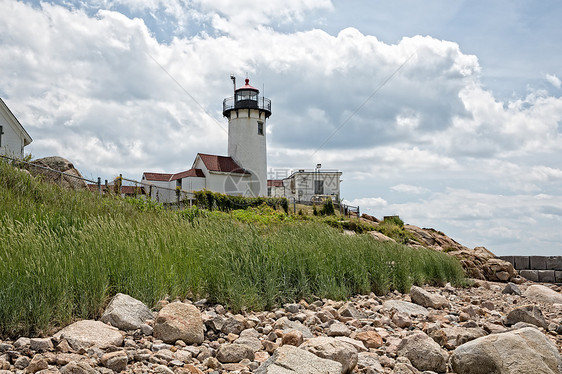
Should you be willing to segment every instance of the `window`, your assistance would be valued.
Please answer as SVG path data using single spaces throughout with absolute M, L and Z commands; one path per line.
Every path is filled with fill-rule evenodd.
M 264 135 L 264 123 L 262 122 L 258 122 L 258 135 Z
M 315 189 L 314 187 L 315 192 L 313 192 L 317 195 L 321 195 L 324 194 L 324 181 L 322 180 L 316 180 L 315 183 Z

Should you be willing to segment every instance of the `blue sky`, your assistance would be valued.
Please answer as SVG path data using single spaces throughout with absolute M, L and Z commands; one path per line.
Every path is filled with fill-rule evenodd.
M 189 168 L 197 152 L 227 154 L 226 121 L 221 114 L 222 99 L 231 95 L 230 72 L 242 79 L 246 76 L 273 101 L 273 114 L 267 125 L 269 167 L 278 171 L 314 167 L 317 163 L 343 171 L 342 197 L 377 217 L 398 213 L 407 223 L 441 230 L 468 247 L 484 246 L 499 255 L 520 254 L 562 255 L 562 135 L 562 44 L 562 3 L 555 1 L 360 1 L 294 0 L 258 2 L 247 0 L 160 0 L 26 1 L 0 0 L 0 70 L 2 74 L 0 94 L 34 139 L 27 151 L 38 157 L 57 155 L 70 159 L 86 177 L 108 179 L 120 174 L 139 180 L 143 171 L 177 172 Z

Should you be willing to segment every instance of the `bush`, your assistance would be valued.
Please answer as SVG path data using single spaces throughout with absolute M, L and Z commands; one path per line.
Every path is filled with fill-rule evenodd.
M 330 198 L 329 198 L 324 201 L 322 208 L 320 212 L 321 215 L 334 215 L 335 213 L 335 211 L 332 199 Z
M 250 207 L 257 207 L 263 204 L 265 204 L 275 209 L 281 208 L 287 215 L 289 206 L 287 198 L 248 197 L 242 196 L 233 196 L 214 192 L 207 190 L 202 190 L 200 191 L 195 191 L 194 194 L 196 204 L 199 208 L 211 210 L 217 209 L 224 212 L 228 212 L 234 209 L 246 209 Z

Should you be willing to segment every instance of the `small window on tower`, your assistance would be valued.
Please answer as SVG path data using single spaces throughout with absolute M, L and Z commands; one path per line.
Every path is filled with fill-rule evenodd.
M 264 135 L 264 131 L 263 126 L 264 128 L 264 123 L 262 122 L 258 122 L 258 135 Z

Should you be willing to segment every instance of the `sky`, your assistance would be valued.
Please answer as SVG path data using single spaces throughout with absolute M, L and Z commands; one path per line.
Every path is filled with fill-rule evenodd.
M 239 84 L 246 77 L 272 101 L 272 114 L 266 125 L 270 177 L 283 176 L 288 170 L 321 167 L 342 170 L 341 198 L 373 216 L 398 215 L 408 224 L 440 230 L 467 247 L 484 246 L 497 255 L 562 255 L 562 22 L 562 2 L 555 0 L 532 1 L 512 0 L 393 0 L 385 1 L 275 0 L 258 2 L 247 0 L 92 0 L 28 1 L 0 0 L 0 95 L 34 140 L 25 150 L 35 158 L 58 155 L 68 159 L 89 179 L 111 179 L 120 174 L 139 181 L 144 171 L 176 173 L 190 168 L 197 152 L 227 155 L 227 120 L 222 117 L 222 99 L 233 95 L 230 74 L 236 74 Z

